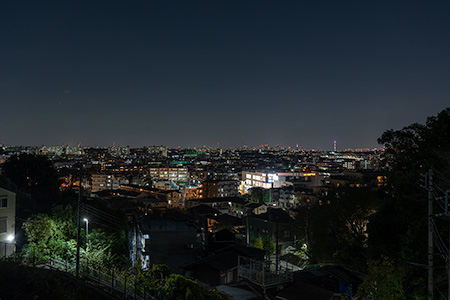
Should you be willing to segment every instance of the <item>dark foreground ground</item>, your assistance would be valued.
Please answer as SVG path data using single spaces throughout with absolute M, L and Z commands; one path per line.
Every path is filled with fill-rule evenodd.
M 10 262 L 0 262 L 0 300 L 26 299 L 31 300 L 55 299 L 74 300 L 90 299 L 97 300 L 107 300 L 114 299 L 94 288 L 82 282 L 77 282 L 74 277 L 59 271 L 40 268 L 34 268 Z

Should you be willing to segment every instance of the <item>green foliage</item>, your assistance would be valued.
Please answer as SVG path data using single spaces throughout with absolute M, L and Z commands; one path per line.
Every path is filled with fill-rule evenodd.
M 406 275 L 406 267 L 397 264 L 391 259 L 387 257 L 382 257 L 382 259 L 374 261 L 372 260 L 368 262 L 368 275 L 360 286 L 359 289 L 359 293 L 364 299 L 371 300 L 396 300 L 405 299 L 405 296 L 403 286 L 403 281 Z
M 254 202 L 254 203 L 271 202 L 273 199 L 272 191 L 271 190 L 267 190 L 263 188 L 257 187 L 249 189 L 249 190 L 248 194 L 250 198 L 250 201 Z
M 212 227 L 212 231 L 215 232 L 219 231 L 223 229 L 226 229 L 230 231 L 231 232 L 236 233 L 236 231 L 234 227 L 231 223 L 227 222 L 215 222 Z
M 387 166 L 398 175 L 409 175 L 413 173 L 417 174 L 421 172 L 426 171 L 430 168 L 435 168 L 442 171 L 448 170 L 450 161 L 448 155 L 450 152 L 450 108 L 446 108 L 437 115 L 428 118 L 425 125 L 415 123 L 400 130 L 386 130 L 378 140 L 379 143 L 385 146 L 385 161 Z
M 443 190 L 450 189 L 450 108 L 446 108 L 436 116 L 429 117 L 425 124 L 414 124 L 407 126 L 400 130 L 386 130 L 378 140 L 386 149 L 383 156 L 384 163 L 389 172 L 387 193 L 389 197 L 383 201 L 381 207 L 376 215 L 371 218 L 368 228 L 369 238 L 369 250 L 372 257 L 376 258 L 382 255 L 392 257 L 397 261 L 426 264 L 427 242 L 427 215 L 428 211 L 427 194 L 423 188 L 422 175 L 426 173 L 430 168 L 434 170 L 434 183 Z M 412 299 L 416 296 L 426 298 L 425 284 L 423 281 L 421 271 L 411 267 L 406 275 L 404 291 L 406 299 Z M 436 220 L 438 230 L 447 233 L 447 223 Z M 436 277 L 444 276 L 444 269 L 435 269 Z M 437 189 L 435 193 L 440 193 Z
M 126 218 L 124 214 L 110 208 L 100 201 L 90 200 L 88 205 L 107 214 L 113 216 L 115 221 L 108 221 L 112 218 L 103 218 L 97 214 L 90 214 L 87 212 L 83 217 L 87 217 L 89 220 L 89 235 L 91 235 L 92 230 L 95 228 L 100 229 L 108 235 L 109 240 L 114 241 L 110 245 L 111 252 L 114 256 L 115 264 L 119 264 L 121 267 L 125 267 L 129 265 L 128 254 L 128 226 L 126 222 Z
M 254 238 L 251 242 L 251 245 L 256 248 L 263 250 L 264 248 L 263 243 L 261 237 L 256 237 L 258 238 Z
M 71 263 L 75 262 L 76 246 L 76 210 L 70 205 L 57 205 L 53 207 L 53 213 L 51 217 L 45 214 L 38 214 L 31 217 L 22 226 L 28 241 L 22 250 L 22 255 L 26 260 L 36 263 L 47 263 L 50 257 L 59 260 Z M 89 235 L 89 244 L 86 245 L 86 236 L 82 236 L 81 241 L 81 256 L 90 265 L 95 267 L 104 266 L 109 268 L 126 265 L 127 259 L 122 248 L 126 249 L 126 236 L 125 229 L 120 229 L 108 232 L 100 228 L 91 228 Z
M 23 247 L 22 254 L 24 258 L 35 263 L 47 262 L 50 257 L 61 260 L 68 261 L 73 261 L 73 254 L 75 250 L 75 241 L 67 237 L 64 232 L 64 225 L 45 214 L 39 214 L 30 218 L 27 222 L 23 223 L 22 227 L 27 237 L 29 243 Z
M 275 244 L 271 239 L 270 241 L 266 239 L 264 240 L 260 237 L 256 237 L 250 242 L 252 247 L 267 251 L 268 253 L 273 254 L 275 253 Z
M 90 266 L 97 268 L 101 266 L 104 266 L 108 268 L 113 268 L 117 260 L 117 255 L 114 255 L 111 249 L 111 245 L 114 244 L 114 234 L 109 234 L 100 229 L 96 228 L 89 232 L 89 244 L 85 246 L 83 254 L 83 258 L 88 262 Z
M 24 223 L 22 227 L 27 235 L 28 241 L 33 242 L 37 242 L 37 241 L 45 243 L 53 236 L 57 229 L 56 224 L 50 217 L 44 214 L 39 214 L 30 218 L 28 222 Z
M 153 295 L 156 291 L 158 295 L 162 295 L 161 299 L 174 300 L 180 299 L 181 300 L 190 299 L 194 300 L 198 299 L 211 300 L 229 300 L 230 298 L 219 292 L 217 290 L 211 289 L 198 282 L 177 274 L 172 274 L 170 268 L 166 265 L 154 265 L 148 270 L 143 270 L 141 266 L 141 262 L 137 261 L 135 265 L 138 272 L 137 275 L 137 279 L 140 285 L 150 290 Z
M 138 269 L 138 274 L 137 276 L 139 283 L 147 288 L 154 290 L 158 290 L 163 286 L 165 282 L 165 278 L 171 274 L 170 268 L 166 265 L 160 265 L 154 264 L 150 269 L 146 270 L 142 269 L 141 261 L 139 259 L 134 266 Z
M 165 283 L 162 289 L 165 295 L 165 299 L 182 300 L 186 300 L 190 299 L 194 300 L 200 300 L 205 299 L 203 292 L 202 286 L 197 282 L 187 278 L 181 275 L 176 274 L 172 274 L 166 277 Z
M 67 237 L 74 238 L 76 237 L 77 230 L 76 225 L 77 221 L 76 220 L 77 213 L 75 208 L 70 205 L 57 205 L 53 207 L 52 214 L 53 218 L 58 224 L 61 234 Z
M 263 250 L 267 251 L 270 255 L 274 254 L 275 252 L 276 246 L 275 248 L 275 243 L 271 240 L 265 240 L 263 244 Z
M 363 271 L 366 259 L 367 236 L 365 229 L 368 221 L 368 217 L 375 213 L 379 204 L 379 200 L 376 193 L 368 188 L 341 187 L 329 192 L 328 196 L 322 199 L 322 205 L 318 205 L 312 208 L 309 213 L 309 225 L 310 241 L 309 254 L 314 261 L 321 263 L 341 263 Z
M 113 268 L 124 267 L 128 265 L 128 262 L 126 258 L 125 259 L 121 250 L 117 252 L 117 244 L 121 244 L 123 242 L 122 239 L 118 238 L 118 233 L 113 233 L 107 232 L 100 228 L 95 228 L 89 231 L 89 245 L 84 246 L 83 257 L 85 259 L 89 262 L 89 264 L 95 267 L 104 266 L 102 267 Z

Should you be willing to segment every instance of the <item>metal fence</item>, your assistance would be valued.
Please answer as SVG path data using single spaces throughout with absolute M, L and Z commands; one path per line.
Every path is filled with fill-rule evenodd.
M 165 299 L 164 295 L 154 290 L 145 289 L 137 280 L 137 276 L 129 273 L 118 272 L 111 269 L 93 267 L 88 265 L 86 261 L 80 264 L 80 278 L 84 280 L 85 282 L 100 288 L 110 294 L 121 299 L 153 300 Z M 49 267 L 75 275 L 76 270 L 74 265 L 50 258 L 50 262 Z
M 264 287 L 273 286 L 294 281 L 293 280 L 293 273 L 286 263 L 286 266 L 274 265 L 269 261 L 258 261 L 243 257 L 239 257 L 239 273 L 240 277 L 247 279 L 254 283 Z

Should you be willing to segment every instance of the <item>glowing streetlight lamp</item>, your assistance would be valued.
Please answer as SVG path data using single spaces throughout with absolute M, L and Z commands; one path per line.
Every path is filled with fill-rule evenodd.
M 89 222 L 87 218 L 82 219 L 86 222 L 86 249 L 88 246 L 88 226 Z
M 4 256 L 6 259 L 7 255 L 7 244 L 13 242 L 14 240 L 14 236 L 15 235 L 12 234 L 8 235 L 5 242 L 4 243 Z

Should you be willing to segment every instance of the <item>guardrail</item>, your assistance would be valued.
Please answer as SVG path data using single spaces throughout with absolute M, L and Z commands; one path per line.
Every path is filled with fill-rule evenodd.
M 121 299 L 153 300 L 159 299 L 157 294 L 151 295 L 150 291 L 139 285 L 135 275 L 127 274 L 121 278 L 120 274 L 116 274 L 114 270 L 110 270 L 106 273 L 97 268 L 90 266 L 86 263 L 80 263 L 80 277 L 86 282 L 100 288 L 110 294 Z M 75 275 L 75 266 L 52 258 L 50 258 L 49 268 L 55 269 Z M 134 277 L 129 280 L 127 275 Z

